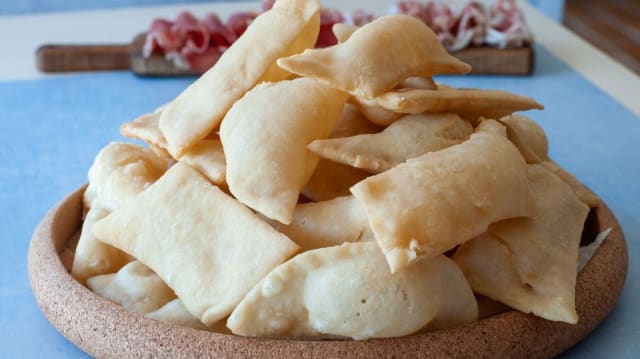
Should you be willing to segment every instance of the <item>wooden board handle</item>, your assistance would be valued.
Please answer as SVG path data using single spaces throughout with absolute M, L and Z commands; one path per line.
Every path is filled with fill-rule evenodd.
M 60 72 L 81 71 L 104 70 L 121 70 L 130 68 L 130 54 L 132 50 L 132 45 L 43 45 L 36 52 L 37 65 L 40 70 L 44 72 Z

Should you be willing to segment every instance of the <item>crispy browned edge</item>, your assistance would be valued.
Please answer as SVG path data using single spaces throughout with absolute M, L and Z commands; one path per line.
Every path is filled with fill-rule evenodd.
M 57 330 L 73 343 L 92 356 L 103 358 L 146 357 L 190 358 L 197 357 L 231 357 L 326 358 L 330 357 L 353 358 L 391 357 L 398 358 L 422 357 L 485 358 L 545 358 L 554 356 L 566 350 L 590 333 L 614 307 L 623 287 L 627 271 L 627 253 L 625 240 L 619 224 L 609 209 L 603 203 L 596 211 L 597 225 L 584 226 L 595 232 L 612 226 L 613 231 L 578 278 L 576 290 L 576 304 L 580 319 L 577 325 L 549 321 L 515 311 L 511 311 L 456 328 L 399 338 L 360 341 L 340 340 L 311 341 L 250 338 L 206 332 L 155 321 L 125 310 L 114 304 L 97 296 L 72 278 L 61 262 L 59 254 L 68 239 L 81 225 L 82 193 L 84 188 L 80 188 L 64 199 L 49 211 L 34 233 L 29 250 L 28 261 L 29 276 L 34 295 L 45 316 Z

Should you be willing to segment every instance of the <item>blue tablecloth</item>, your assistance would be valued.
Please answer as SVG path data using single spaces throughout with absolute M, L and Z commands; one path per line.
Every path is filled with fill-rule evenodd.
M 119 124 L 154 109 L 175 96 L 194 79 L 157 79 L 139 78 L 127 72 L 111 72 L 73 75 L 36 80 L 0 83 L 0 227 L 3 233 L 0 244 L 0 357 L 84 357 L 83 353 L 68 342 L 47 322 L 34 301 L 29 285 L 26 266 L 27 249 L 33 230 L 49 208 L 66 194 L 86 182 L 86 173 L 98 151 L 110 141 L 123 140 L 118 132 Z M 627 238 L 630 257 L 628 280 L 618 306 L 609 317 L 591 336 L 567 353 L 566 357 L 599 357 L 640 358 L 640 308 L 639 266 L 640 232 L 640 119 L 543 49 L 537 48 L 537 69 L 532 77 L 448 77 L 439 79 L 452 86 L 503 89 L 533 97 L 546 106 L 545 111 L 533 111 L 528 114 L 543 125 L 550 140 L 551 156 L 574 173 L 606 201 L 619 219 Z

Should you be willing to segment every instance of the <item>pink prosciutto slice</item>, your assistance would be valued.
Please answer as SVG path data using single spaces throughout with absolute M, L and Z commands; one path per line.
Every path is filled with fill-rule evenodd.
M 479 1 L 473 0 L 460 9 L 454 1 L 431 0 L 425 2 L 409 0 L 403 0 L 398 2 L 393 11 L 413 16 L 421 20 L 433 30 L 441 43 L 450 51 L 457 51 L 470 46 L 488 45 L 500 48 L 511 48 L 524 46 L 532 43 L 532 35 L 515 0 L 497 0 L 489 8 Z M 239 38 L 260 13 L 248 11 L 232 14 L 225 24 L 216 14 L 210 13 L 200 21 L 189 12 L 181 12 L 174 21 L 158 18 L 152 22 L 143 49 L 143 56 L 148 57 L 155 53 L 163 54 L 178 67 L 188 68 L 197 72 L 204 72 L 215 63 L 222 53 Z M 335 45 L 337 41 L 332 31 L 333 24 L 346 22 L 357 26 L 361 26 L 373 20 L 375 15 L 361 9 L 346 13 L 324 7 L 321 12 L 321 22 L 319 35 L 314 47 L 325 47 Z M 267 11 L 273 6 L 274 0 L 263 0 L 261 5 L 262 11 Z
M 163 19 L 155 19 L 152 23 L 147 35 L 145 43 L 143 46 L 143 56 L 148 57 L 156 51 L 160 50 L 168 52 L 178 50 L 183 46 L 184 40 L 172 31 L 173 22 Z
M 333 25 L 337 23 L 345 23 L 345 18 L 340 11 L 334 10 L 332 9 L 322 8 L 320 14 L 321 20 L 319 35 L 314 47 L 321 48 L 331 46 L 337 44 L 337 40 L 332 30 Z
M 172 27 L 172 31 L 180 38 L 184 39 L 184 44 L 180 51 L 180 53 L 184 55 L 195 54 L 203 54 L 208 50 L 210 41 L 210 34 L 206 26 L 202 23 L 189 12 L 181 12 L 177 17 Z

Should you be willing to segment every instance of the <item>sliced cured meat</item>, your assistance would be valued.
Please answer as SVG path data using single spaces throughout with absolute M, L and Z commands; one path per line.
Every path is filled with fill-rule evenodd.
M 338 41 L 332 31 L 333 25 L 337 23 L 345 23 L 345 18 L 340 11 L 331 9 L 323 8 L 320 14 L 321 18 L 320 31 L 315 46 L 317 48 L 328 47 L 337 44 Z
M 392 7 L 391 12 L 413 16 L 428 25 L 434 32 L 438 40 L 448 51 L 455 52 L 470 46 L 481 46 L 486 45 L 501 48 L 513 48 L 525 46 L 532 42 L 532 35 L 515 0 L 494 0 L 493 5 L 485 5 L 482 1 L 472 0 L 460 9 L 456 1 L 429 0 L 424 2 L 411 0 L 402 0 Z M 174 21 L 163 19 L 155 19 L 150 28 L 143 49 L 143 56 L 148 57 L 154 54 L 162 54 L 177 66 L 201 72 L 211 67 L 225 50 L 233 44 L 245 31 L 260 13 L 247 11 L 232 14 L 225 23 L 214 13 L 207 14 L 201 21 L 188 12 L 181 12 Z M 360 26 L 367 24 L 377 18 L 374 14 L 361 9 L 343 13 L 335 9 L 323 8 L 321 12 L 321 25 L 315 48 L 321 48 L 334 45 L 338 42 L 332 30 L 333 24 L 344 23 Z M 261 11 L 267 11 L 273 7 L 275 0 L 262 0 Z
M 177 34 L 172 31 L 173 22 L 163 19 L 155 19 L 152 23 L 147 36 L 143 49 L 143 56 L 148 57 L 156 51 L 175 51 L 181 48 L 183 44 L 183 39 L 179 38 Z
M 222 48 L 228 48 L 238 37 L 233 30 L 222 22 L 218 15 L 210 13 L 205 16 L 201 22 L 205 27 L 209 33 L 210 37 L 210 44 L 215 47 Z
M 251 12 L 243 12 L 234 14 L 228 19 L 226 27 L 234 34 L 236 38 L 240 37 L 257 16 L 259 13 Z
M 208 50 L 210 41 L 210 35 L 207 27 L 196 18 L 190 12 L 181 12 L 177 17 L 172 27 L 172 32 L 179 38 L 183 39 L 184 44 L 179 50 L 182 55 L 196 54 L 203 54 Z

